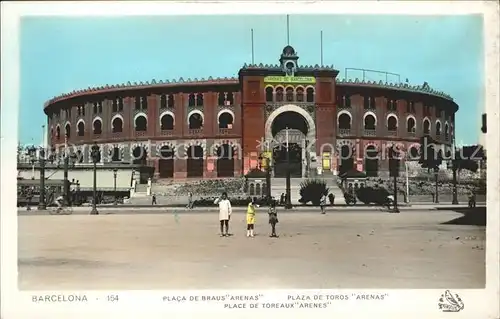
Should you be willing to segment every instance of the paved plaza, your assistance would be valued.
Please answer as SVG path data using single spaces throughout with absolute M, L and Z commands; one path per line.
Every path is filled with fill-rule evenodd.
M 337 212 L 324 215 L 309 212 L 279 213 L 278 238 L 270 238 L 266 211 L 257 214 L 256 237 L 247 239 L 244 212 L 235 212 L 231 220 L 231 237 L 219 238 L 218 217 L 217 212 L 202 212 L 153 214 L 143 210 L 140 214 L 127 214 L 51 216 L 19 216 L 19 289 L 107 289 L 112 290 L 135 289 L 180 289 L 337 288 L 480 288 L 485 286 L 485 227 L 446 223 L 463 215 L 452 211 L 415 211 L 392 214 L 374 210 L 373 212 Z

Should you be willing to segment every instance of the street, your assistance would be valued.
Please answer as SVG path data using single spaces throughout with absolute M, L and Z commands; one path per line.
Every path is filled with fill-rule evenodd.
M 230 223 L 232 236 L 225 238 L 219 237 L 218 217 L 216 212 L 204 212 L 151 214 L 146 212 L 102 215 L 75 214 L 67 216 L 19 216 L 19 289 L 104 289 L 115 290 L 138 289 L 271 289 L 302 288 L 480 288 L 485 286 L 485 226 L 457 225 L 446 223 L 463 215 L 452 211 L 416 211 L 393 214 L 367 210 L 361 214 L 350 212 L 337 212 L 324 215 L 297 211 L 292 214 L 279 211 L 278 238 L 270 238 L 266 210 L 257 213 L 256 238 L 247 238 L 244 212 L 234 212 Z

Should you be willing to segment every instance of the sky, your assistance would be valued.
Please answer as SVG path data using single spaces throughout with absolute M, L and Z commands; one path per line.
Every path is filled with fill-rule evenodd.
M 277 64 L 282 50 L 287 43 L 286 16 L 228 15 L 207 16 L 131 17 L 23 17 L 21 21 L 20 50 L 20 110 L 19 140 L 25 144 L 42 142 L 42 126 L 47 122 L 42 105 L 52 97 L 77 89 L 130 82 L 180 79 L 236 76 L 243 63 L 251 63 L 251 29 L 254 28 L 254 57 L 256 63 Z M 484 64 L 483 23 L 481 15 L 440 16 L 333 15 L 290 15 L 290 43 L 299 54 L 299 64 L 320 65 L 320 31 L 323 31 L 323 59 L 325 65 L 332 65 L 340 71 L 338 78 L 345 78 L 345 68 L 359 68 L 384 71 L 400 74 L 401 81 L 408 79 L 410 84 L 421 85 L 425 80 L 432 88 L 443 91 L 452 96 L 459 106 L 455 127 L 458 144 L 476 144 L 480 134 L 480 116 L 484 108 Z M 385 76 L 368 74 L 366 80 L 385 80 Z M 348 78 L 362 77 L 361 72 L 349 71 Z M 396 76 L 389 76 L 389 82 L 397 82 Z

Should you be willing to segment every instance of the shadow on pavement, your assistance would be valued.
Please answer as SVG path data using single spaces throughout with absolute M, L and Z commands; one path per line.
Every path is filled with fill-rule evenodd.
M 450 225 L 463 225 L 482 226 L 486 226 L 486 207 L 480 207 L 470 208 L 466 207 L 456 208 L 445 207 L 436 209 L 440 210 L 451 210 L 464 215 L 454 219 L 441 224 Z

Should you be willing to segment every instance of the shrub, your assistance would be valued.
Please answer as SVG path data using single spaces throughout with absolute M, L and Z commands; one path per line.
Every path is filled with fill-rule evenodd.
M 313 205 L 319 205 L 322 196 L 328 194 L 329 190 L 325 181 L 317 179 L 307 179 L 300 184 L 300 189 L 299 193 L 301 197 L 299 203 L 306 204 L 311 201 Z
M 364 188 L 360 188 L 356 191 L 356 195 L 359 200 L 365 204 L 369 204 L 373 203 L 381 205 L 383 205 L 387 202 L 387 198 L 390 194 L 385 188 L 379 187 L 374 188 L 372 187 L 362 187 Z

